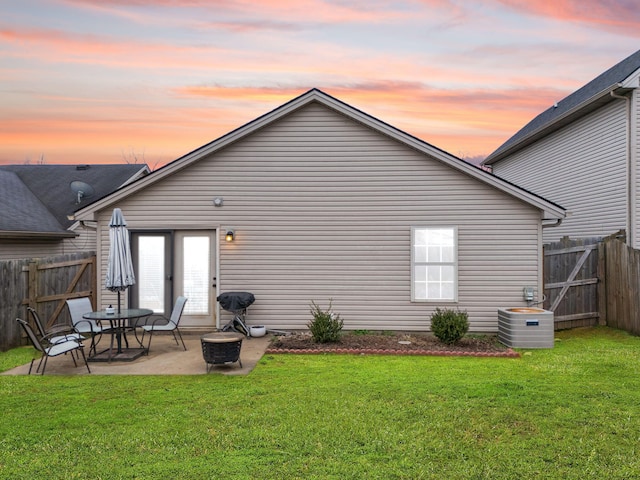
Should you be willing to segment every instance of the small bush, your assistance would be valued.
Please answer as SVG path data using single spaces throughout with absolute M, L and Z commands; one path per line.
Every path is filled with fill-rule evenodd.
M 431 329 L 434 335 L 442 342 L 449 345 L 453 344 L 460 340 L 467 332 L 469 327 L 468 316 L 467 312 L 461 312 L 458 310 L 444 309 L 436 308 L 435 312 L 431 316 Z
M 314 320 L 309 322 L 308 326 L 312 335 L 313 340 L 318 343 L 334 343 L 339 341 L 340 336 L 343 326 L 343 320 L 341 320 L 339 314 L 332 313 L 332 303 L 330 299 L 328 310 L 322 310 L 316 303 L 312 301 L 310 310 Z

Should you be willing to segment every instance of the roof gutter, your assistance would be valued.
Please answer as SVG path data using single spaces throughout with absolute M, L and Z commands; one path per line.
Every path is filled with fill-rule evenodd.
M 78 236 L 78 234 L 71 232 L 46 232 L 24 231 L 0 231 L 0 239 L 27 239 L 50 240 L 59 240 L 67 238 L 74 238 Z

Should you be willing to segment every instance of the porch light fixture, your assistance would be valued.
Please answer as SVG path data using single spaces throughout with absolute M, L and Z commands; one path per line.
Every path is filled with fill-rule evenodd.
M 229 229 L 226 233 L 225 240 L 228 242 L 233 242 L 234 238 L 235 238 L 235 234 L 234 230 Z
M 213 199 L 213 204 L 215 207 L 219 207 L 223 206 L 224 202 L 224 201 L 223 197 L 217 197 Z

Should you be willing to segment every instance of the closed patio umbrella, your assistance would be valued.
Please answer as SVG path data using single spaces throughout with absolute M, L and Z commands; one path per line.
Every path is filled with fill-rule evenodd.
M 135 276 L 134 272 L 127 224 L 119 208 L 115 208 L 112 215 L 109 226 L 110 245 L 106 275 L 105 280 L 105 287 L 109 290 L 118 292 L 118 312 L 121 312 L 120 297 L 120 293 L 125 290 L 130 286 L 135 284 Z

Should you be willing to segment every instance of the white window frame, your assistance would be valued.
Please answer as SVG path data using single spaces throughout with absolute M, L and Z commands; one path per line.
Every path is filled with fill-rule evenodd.
M 411 231 L 411 302 L 441 303 L 458 303 L 458 250 L 459 246 L 458 239 L 458 228 L 455 226 L 436 226 L 429 225 L 425 226 L 412 226 Z M 449 266 L 453 267 L 453 298 L 418 298 L 416 294 L 416 266 Z M 424 230 L 451 230 L 453 233 L 453 257 L 452 261 L 422 261 L 418 262 L 416 259 L 416 232 Z

